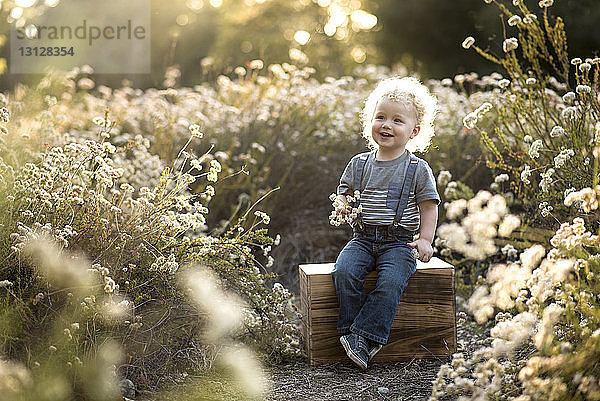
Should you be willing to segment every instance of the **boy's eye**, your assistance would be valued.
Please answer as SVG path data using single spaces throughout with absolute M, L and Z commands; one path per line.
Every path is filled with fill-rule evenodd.
M 402 120 L 397 118 L 398 119 L 393 120 L 396 122 L 402 122 Z
M 380 115 L 381 116 L 377 116 L 376 119 L 380 120 L 384 118 L 384 117 Z

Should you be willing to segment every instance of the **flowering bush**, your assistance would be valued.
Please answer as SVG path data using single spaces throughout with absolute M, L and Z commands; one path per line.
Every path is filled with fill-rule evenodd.
M 489 165 L 498 174 L 493 185 L 498 192 L 507 181 L 515 195 L 510 200 L 513 208 L 523 210 L 522 223 L 555 226 L 554 221 L 565 221 L 546 238 L 542 237 L 526 246 L 510 234 L 519 224 L 517 217 L 509 215 L 504 202 L 499 199 L 493 203 L 502 207 L 492 207 L 492 195 L 479 193 L 474 199 L 459 199 L 447 205 L 446 216 L 463 221 L 440 227 L 440 236 L 448 254 L 458 253 L 488 262 L 489 267 L 465 306 L 476 322 L 489 328 L 489 338 L 475 352 L 454 354 L 450 364 L 442 366 L 433 385 L 431 401 L 458 394 L 458 400 L 494 399 L 523 401 L 544 400 L 600 400 L 599 370 L 597 365 L 599 346 L 597 280 L 600 246 L 597 212 L 597 102 L 595 90 L 598 73 L 595 59 L 567 59 L 566 39 L 560 17 L 553 24 L 547 10 L 553 1 L 539 1 L 543 14 L 540 18 L 528 10 L 522 1 L 513 1 L 515 12 L 497 1 L 510 26 L 519 28 L 518 38 L 507 38 L 503 44 L 504 57 L 498 58 L 476 47 L 483 56 L 504 66 L 509 77 L 498 82 L 495 101 L 482 104 L 464 118 L 464 125 L 479 132 Z M 462 44 L 466 49 L 475 45 L 471 37 Z M 498 255 L 499 241 L 504 241 L 502 256 Z M 522 48 L 523 60 L 516 52 Z M 573 91 L 570 82 L 577 82 Z
M 600 399 L 599 369 L 596 363 L 600 349 L 597 308 L 599 300 L 596 295 L 599 289 L 596 277 L 600 270 L 600 242 L 598 237 L 586 230 L 583 219 L 575 218 L 572 223 L 563 223 L 551 240 L 552 249 L 548 252 L 540 245 L 534 245 L 520 254 L 520 261 L 493 265 L 488 272 L 485 284 L 478 287 L 469 300 L 468 307 L 480 324 L 495 316 L 491 326 L 489 345 L 485 346 L 468 356 L 462 353 L 455 354 L 450 365 L 443 365 L 434 384 L 431 400 L 454 393 L 463 395 L 462 399 L 479 399 L 483 398 L 525 400 L 549 400 Z
M 196 181 L 190 185 L 192 192 L 202 194 L 202 199 L 212 199 L 206 223 L 213 230 L 225 233 L 250 204 L 276 188 L 261 205 L 272 218 L 271 230 L 282 235 L 281 245 L 273 250 L 274 264 L 271 270 L 280 274 L 287 285 L 293 285 L 297 261 L 330 259 L 342 244 L 346 234 L 340 231 L 338 242 L 324 250 L 323 245 L 331 241 L 332 233 L 324 219 L 329 207 L 323 195 L 334 190 L 345 165 L 351 156 L 366 149 L 360 134 L 360 111 L 365 98 L 374 82 L 393 73 L 384 67 L 367 66 L 356 71 L 355 77 L 327 78 L 322 83 L 312 78 L 312 69 L 283 64 L 269 66 L 260 71 L 255 65 L 237 69 L 236 78 L 222 76 L 215 82 L 188 88 L 149 89 L 144 91 L 127 86 L 115 89 L 102 86 L 89 89 L 89 85 L 80 85 L 80 80 L 89 80 L 90 68 L 77 69 L 66 75 L 53 74 L 46 77 L 34 88 L 23 87 L 14 94 L 14 103 L 29 105 L 17 111 L 19 118 L 11 121 L 9 128 L 25 132 L 27 137 L 7 137 L 11 151 L 30 157 L 29 149 L 45 150 L 45 144 L 64 145 L 76 138 L 95 139 L 99 129 L 89 116 L 104 116 L 106 108 L 110 110 L 111 132 L 106 140 L 118 149 L 112 156 L 124 171 L 120 180 L 137 188 L 157 183 L 164 168 L 170 165 L 191 170 L 195 176 L 210 171 L 211 163 L 220 167 L 218 182 Z M 435 169 L 451 170 L 457 179 L 479 188 L 490 173 L 477 162 L 481 154 L 477 139 L 462 126 L 462 118 L 473 104 L 491 94 L 468 96 L 438 81 L 429 81 L 428 85 L 441 101 L 432 151 L 425 155 Z M 183 153 L 179 151 L 195 132 L 204 134 L 202 140 L 192 140 Z M 465 85 L 480 81 L 469 76 L 457 81 Z M 398 74 L 407 74 L 405 70 L 396 70 Z M 210 173 L 206 178 L 215 179 Z
M 41 308 L 43 303 L 56 301 L 55 292 L 68 291 L 67 302 L 52 305 L 52 324 L 36 326 L 36 340 L 30 344 L 27 363 L 0 360 L 0 386 L 3 391 L 3 400 L 67 400 L 75 398 L 101 400 L 115 400 L 121 392 L 128 400 L 136 396 L 132 382 L 127 379 L 119 380 L 127 361 L 126 348 L 114 336 L 126 324 L 130 330 L 140 330 L 142 324 L 135 314 L 133 304 L 125 299 L 119 301 L 115 294 L 103 290 L 103 275 L 84 258 L 61 250 L 60 245 L 45 237 L 28 240 L 21 249 L 25 258 L 46 280 L 55 293 L 38 295 L 33 303 Z M 222 290 L 217 277 L 207 268 L 195 267 L 179 275 L 179 286 L 191 301 L 192 310 L 203 319 L 202 330 L 195 336 L 203 341 L 203 358 L 208 358 L 219 366 L 219 372 L 211 372 L 230 385 L 231 389 L 243 395 L 243 399 L 259 399 L 266 391 L 261 367 L 255 357 L 242 345 L 236 342 L 233 337 L 242 320 L 243 301 L 233 294 Z M 0 326 L 5 333 L 20 322 L 17 316 L 4 314 L 0 320 Z M 16 298 L 18 291 L 14 283 L 4 280 L 2 284 L 3 293 Z M 192 398 L 188 392 L 177 398 L 184 401 L 207 395 L 207 390 L 197 390 Z M 9 311 L 20 308 L 9 303 Z M 195 319 L 188 315 L 188 324 Z M 137 323 L 128 325 L 132 318 Z
M 543 12 L 539 18 L 521 1 L 515 1 L 512 9 L 499 2 L 495 2 L 508 18 L 509 32 L 514 30 L 517 37 L 506 38 L 503 45 L 504 56 L 500 57 L 479 48 L 469 40 L 462 44 L 464 48 L 474 47 L 481 55 L 503 66 L 508 77 L 497 81 L 495 102 L 483 104 L 464 118 L 465 127 L 479 131 L 488 165 L 499 174 L 504 173 L 508 175 L 510 187 L 527 213 L 527 222 L 550 226 L 567 218 L 575 213 L 580 213 L 588 221 L 597 221 L 594 191 L 588 189 L 597 186 L 599 125 L 598 118 L 597 81 L 600 58 L 575 58 L 569 61 L 563 22 L 560 17 L 553 19 L 548 12 L 552 2 L 539 2 Z
M 242 337 L 261 334 L 256 347 L 276 359 L 292 357 L 299 353 L 297 315 L 291 304 L 291 295 L 280 287 L 270 288 L 265 285 L 271 276 L 258 268 L 262 259 L 271 260 L 270 247 L 279 241 L 268 237 L 260 225 L 269 223 L 269 216 L 259 211 L 254 221 L 248 218 L 250 210 L 227 232 L 217 236 L 207 234 L 208 203 L 215 192 L 210 184 L 198 182 L 205 176 L 207 181 L 218 181 L 220 163 L 206 153 L 198 158 L 184 152 L 187 146 L 202 137 L 194 125 L 181 152 L 184 156 L 179 165 L 171 167 L 150 153 L 148 141 L 140 136 L 122 145 L 111 144 L 113 122 L 108 114 L 93 119 L 96 132 L 89 131 L 78 138 L 56 132 L 25 131 L 29 138 L 20 138 L 11 132 L 4 134 L 0 150 L 2 177 L 0 181 L 1 231 L 5 240 L 1 246 L 4 300 L 10 312 L 20 317 L 21 325 L 2 332 L 4 350 L 12 359 L 29 360 L 24 352 L 36 343 L 39 330 L 49 330 L 60 318 L 61 305 L 76 305 L 77 323 L 87 329 L 78 338 L 78 359 L 83 360 L 83 353 L 97 346 L 102 339 L 110 339 L 122 344 L 127 361 L 119 370 L 119 374 L 150 383 L 178 367 L 205 359 L 202 347 L 193 345 L 201 323 L 189 318 L 198 314 L 184 296 L 175 279 L 175 273 L 188 270 L 191 263 L 201 263 L 217 273 L 224 288 L 231 288 L 247 303 L 244 329 L 236 335 Z M 25 245 L 42 237 L 51 237 L 61 248 L 84 254 L 92 261 L 90 269 L 101 281 L 90 288 L 95 291 L 81 295 L 70 289 L 78 284 L 64 284 L 65 290 L 58 289 L 35 269 L 36 265 L 24 256 Z M 55 140 L 65 144 L 37 150 L 35 141 L 30 145 L 22 140 L 30 140 L 36 136 L 42 140 Z M 55 268 L 52 279 L 59 282 L 74 278 L 72 271 Z M 178 355 L 182 347 L 191 350 L 193 358 Z M 188 188 L 194 183 L 203 189 L 192 193 Z M 97 312 L 108 305 L 116 305 L 107 313 Z M 127 310 L 128 314 L 112 312 L 114 308 Z M 7 111 L 3 109 L 5 123 L 10 123 Z M 148 161 L 154 161 L 153 169 L 145 168 Z M 23 155 L 29 156 L 26 163 L 21 162 Z M 22 125 L 13 129 L 22 132 Z M 19 122 L 27 125 L 27 118 Z M 247 230 L 242 227 L 248 221 Z

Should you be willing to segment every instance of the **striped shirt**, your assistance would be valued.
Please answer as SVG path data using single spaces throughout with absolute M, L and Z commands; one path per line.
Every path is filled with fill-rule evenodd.
M 388 190 L 372 189 L 364 189 L 361 195 L 360 202 L 362 206 L 362 217 L 364 223 L 374 225 L 389 225 L 393 223 L 396 214 L 396 210 L 386 206 L 388 194 Z M 413 231 L 418 230 L 420 222 L 420 215 L 415 201 L 414 192 L 411 191 L 409 195 L 409 201 L 405 209 L 399 225 L 408 230 Z
M 364 167 L 361 183 L 359 190 L 361 194 L 360 201 L 362 208 L 361 218 L 364 223 L 375 225 L 389 225 L 394 221 L 404 179 L 410 159 L 410 152 L 406 151 L 398 158 L 391 160 L 376 160 L 375 151 L 371 151 Z M 440 198 L 437 192 L 435 180 L 432 171 L 426 161 L 418 159 L 417 169 L 410 189 L 408 202 L 399 225 L 409 231 L 418 231 L 420 224 L 420 214 L 417 204 L 427 200 L 433 200 L 440 204 Z M 354 176 L 357 172 L 357 165 L 360 155 L 356 155 L 350 161 L 341 177 L 337 191 L 338 195 L 354 192 Z

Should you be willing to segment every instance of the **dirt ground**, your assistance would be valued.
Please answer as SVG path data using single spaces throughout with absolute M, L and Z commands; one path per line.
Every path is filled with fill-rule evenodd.
M 305 400 L 320 401 L 347 400 L 351 401 L 374 400 L 393 400 L 397 401 L 426 400 L 431 393 L 431 383 L 435 378 L 441 364 L 449 361 L 437 360 L 420 360 L 414 359 L 406 362 L 384 363 L 374 363 L 367 371 L 363 372 L 350 361 L 324 365 L 312 366 L 306 363 L 299 363 L 287 365 L 280 365 L 270 369 L 270 383 L 272 391 L 267 400 L 272 401 L 301 401 Z

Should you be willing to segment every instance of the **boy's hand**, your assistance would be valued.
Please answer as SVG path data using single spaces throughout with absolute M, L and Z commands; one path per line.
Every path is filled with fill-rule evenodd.
M 418 259 L 424 262 L 428 262 L 431 258 L 433 254 L 433 249 L 431 244 L 427 239 L 420 238 L 415 241 L 407 243 L 408 246 L 416 248 L 418 255 Z

